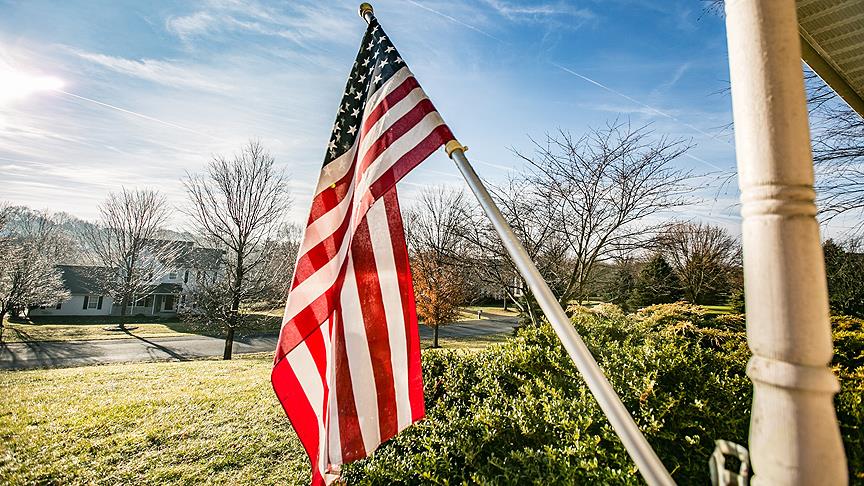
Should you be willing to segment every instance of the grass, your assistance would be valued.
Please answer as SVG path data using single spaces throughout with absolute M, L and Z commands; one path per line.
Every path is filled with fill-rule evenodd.
M 159 320 L 149 316 L 133 317 L 102 316 L 94 317 L 72 317 L 57 316 L 35 318 L 31 320 L 17 319 L 4 321 L 3 341 L 7 343 L 21 342 L 122 339 L 131 337 L 128 333 L 111 329 L 121 322 L 125 323 L 133 335 L 146 338 L 161 337 L 174 337 L 188 335 L 204 335 L 221 337 L 225 334 L 219 329 L 199 323 L 187 322 L 176 319 Z M 278 314 L 274 310 L 254 311 L 260 318 L 254 324 L 238 330 L 237 337 L 278 332 L 281 321 L 281 310 Z
M 514 317 L 518 315 L 517 310 L 512 306 L 505 312 L 501 306 L 468 306 L 460 309 L 460 316 L 459 320 L 476 320 L 478 310 L 483 310 L 483 318 L 498 317 Z
M 4 321 L 3 343 L 84 340 L 102 340 L 131 338 L 129 333 L 109 329 L 124 321 L 130 329 L 134 326 L 129 332 L 135 336 L 146 338 L 165 337 L 175 337 L 187 335 L 203 335 L 223 337 L 224 333 L 218 329 L 198 323 L 184 322 L 175 318 L 159 320 L 149 316 L 126 317 L 108 316 L 90 316 L 86 317 L 64 316 L 48 316 L 29 319 L 17 319 Z M 283 308 L 257 309 L 247 312 L 259 316 L 256 323 L 238 330 L 237 338 L 279 332 Z M 516 312 L 511 310 L 505 311 L 500 307 L 490 306 L 472 306 L 462 309 L 460 320 L 476 320 L 477 310 L 483 310 L 484 318 L 507 317 L 517 316 Z
M 208 360 L 185 362 L 130 364 L 0 373 L 0 484 L 302 484 L 308 482 L 308 461 L 269 384 L 272 354 L 245 355 L 231 361 Z
M 269 386 L 272 353 L 238 355 L 233 361 L 208 360 L 108 365 L 75 368 L 0 372 L 0 485 L 39 484 L 307 484 L 309 471 L 306 455 Z M 466 338 L 441 338 L 441 344 L 448 349 L 476 350 L 507 339 L 507 333 Z
M 707 314 L 712 315 L 731 314 L 731 306 L 727 305 L 704 305 L 702 306 L 708 310 Z
M 439 347 L 446 349 L 457 349 L 471 351 L 475 351 L 480 350 L 492 344 L 499 343 L 504 341 L 512 335 L 508 331 L 507 333 L 489 334 L 487 335 L 455 338 L 443 337 L 439 337 Z M 427 339 L 421 339 L 421 349 L 431 349 L 432 343 L 432 338 Z

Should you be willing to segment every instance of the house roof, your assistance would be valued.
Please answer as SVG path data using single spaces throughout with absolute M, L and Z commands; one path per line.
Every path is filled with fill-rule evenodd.
M 153 289 L 152 294 L 174 294 L 181 293 L 183 289 L 182 284 L 172 283 L 161 283 Z
M 166 265 L 181 268 L 194 268 L 213 269 L 218 268 L 224 251 L 218 249 L 195 246 L 194 242 L 181 240 L 160 240 L 155 239 L 146 241 L 146 246 L 157 251 L 165 261 L 162 262 Z
M 61 271 L 63 280 L 66 288 L 73 294 L 102 294 L 107 292 L 102 282 L 110 279 L 113 272 L 109 268 L 94 266 L 57 265 Z
M 802 48 L 802 59 L 853 109 L 864 117 L 864 3 L 860 0 L 797 0 L 796 4 Z

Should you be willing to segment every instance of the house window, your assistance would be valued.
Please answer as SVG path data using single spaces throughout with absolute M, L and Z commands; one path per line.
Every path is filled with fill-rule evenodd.
M 185 270 L 184 275 L 184 283 L 188 283 L 189 278 L 189 274 L 190 274 L 189 270 Z
M 169 279 L 173 280 L 177 278 L 177 272 L 175 271 L 173 271 L 169 273 Z
M 62 303 L 58 302 L 55 307 L 55 309 L 60 310 L 61 308 Z
M 94 309 L 102 309 L 103 301 L 103 295 L 85 295 L 82 308 L 85 310 Z

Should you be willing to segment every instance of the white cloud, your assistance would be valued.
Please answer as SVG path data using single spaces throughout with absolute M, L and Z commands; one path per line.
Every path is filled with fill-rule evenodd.
M 79 57 L 94 64 L 117 73 L 177 88 L 190 88 L 203 91 L 220 92 L 226 92 L 231 90 L 231 86 L 215 81 L 213 77 L 204 72 L 204 68 L 196 66 L 184 65 L 176 61 L 152 59 L 145 59 L 137 60 L 111 56 L 103 54 L 79 51 L 70 49 Z
M 255 1 L 227 0 L 212 0 L 202 9 L 187 15 L 169 17 L 166 21 L 166 29 L 189 44 L 198 38 L 210 38 L 215 35 L 233 32 L 243 32 L 286 39 L 305 49 L 313 50 L 322 48 L 322 43 L 337 43 L 342 44 L 354 40 L 345 35 L 355 24 L 351 23 L 342 15 L 333 15 L 333 10 L 340 7 L 319 3 L 299 3 L 290 5 L 290 10 L 281 10 L 261 4 Z
M 189 15 L 169 18 L 166 22 L 166 26 L 169 31 L 173 32 L 185 40 L 195 36 L 202 35 L 208 33 L 219 23 L 217 18 L 205 11 L 199 11 Z

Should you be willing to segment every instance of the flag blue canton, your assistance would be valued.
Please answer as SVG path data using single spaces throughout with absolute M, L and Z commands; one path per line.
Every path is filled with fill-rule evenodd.
M 405 65 L 400 55 L 375 18 L 370 22 L 355 61 L 344 92 L 330 139 L 324 161 L 325 166 L 345 152 L 353 145 L 359 133 L 368 96 L 377 90 L 395 73 Z

